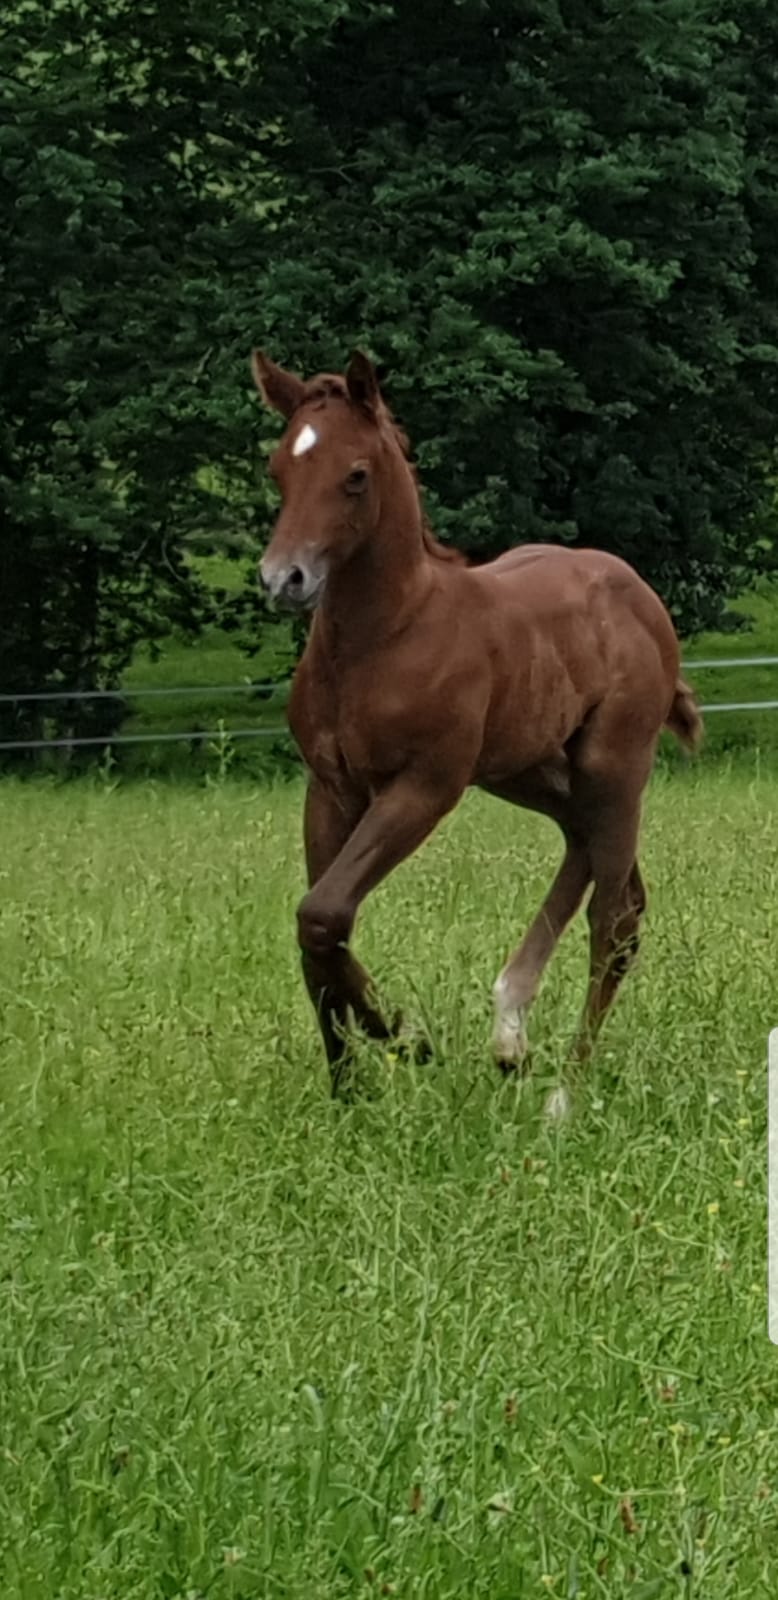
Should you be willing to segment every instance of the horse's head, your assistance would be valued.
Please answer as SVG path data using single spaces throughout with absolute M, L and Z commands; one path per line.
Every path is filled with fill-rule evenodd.
M 392 452 L 402 461 L 402 448 L 382 401 L 374 368 L 363 353 L 353 355 L 345 376 L 322 375 L 307 382 L 273 364 L 259 351 L 251 357 L 254 379 L 266 403 L 287 418 L 288 426 L 270 461 L 269 470 L 280 490 L 282 503 L 272 537 L 259 569 L 261 581 L 277 602 L 293 610 L 310 610 L 318 603 L 329 575 L 351 558 L 376 527 L 381 511 L 380 479 Z

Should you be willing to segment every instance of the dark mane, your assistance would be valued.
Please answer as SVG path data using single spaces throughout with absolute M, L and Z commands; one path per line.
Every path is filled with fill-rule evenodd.
M 345 379 L 335 374 L 322 374 L 306 382 L 304 386 L 301 404 L 314 405 L 320 408 L 325 407 L 331 399 L 343 400 L 348 402 L 348 392 Z
M 467 557 L 454 546 L 448 545 L 437 539 L 429 522 L 424 505 L 423 491 L 420 484 L 417 470 L 412 460 L 410 442 L 406 433 L 395 421 L 388 409 L 385 408 L 387 422 L 409 466 L 419 500 L 422 520 L 422 535 L 425 548 L 430 555 L 440 560 L 468 566 Z

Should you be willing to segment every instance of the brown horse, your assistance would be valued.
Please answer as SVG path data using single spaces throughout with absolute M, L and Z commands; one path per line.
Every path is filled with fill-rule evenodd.
M 637 860 L 641 800 L 663 725 L 691 750 L 703 729 L 691 692 L 679 676 L 679 646 L 670 618 L 657 596 L 624 561 L 600 551 L 524 545 L 481 567 L 470 566 L 433 538 L 425 520 L 405 441 L 382 400 L 374 369 L 362 353 L 353 355 L 345 376 L 323 375 L 306 382 L 254 352 L 251 369 L 263 397 L 289 424 L 269 463 L 283 502 L 259 575 L 277 603 L 316 612 L 290 700 L 289 723 L 309 769 L 304 828 L 309 888 L 297 911 L 302 965 L 336 1087 L 346 1046 L 347 1013 L 374 1039 L 393 1035 L 376 1006 L 368 977 L 348 947 L 357 911 L 365 896 L 425 839 L 471 785 L 554 819 L 564 835 L 565 855 L 544 904 L 495 984 L 494 1052 L 504 1071 L 518 1068 L 527 1049 L 525 1018 L 544 968 L 590 885 L 590 977 L 572 1060 L 584 1062 L 635 950 L 646 896 Z M 561 1085 L 546 1103 L 549 1115 L 565 1115 L 570 1097 Z

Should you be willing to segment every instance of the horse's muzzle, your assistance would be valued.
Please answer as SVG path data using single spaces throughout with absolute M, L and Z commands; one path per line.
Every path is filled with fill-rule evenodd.
M 269 562 L 266 557 L 259 566 L 259 580 L 278 607 L 295 612 L 311 611 L 317 603 L 324 586 L 324 580 L 321 574 L 302 564 L 279 565 Z

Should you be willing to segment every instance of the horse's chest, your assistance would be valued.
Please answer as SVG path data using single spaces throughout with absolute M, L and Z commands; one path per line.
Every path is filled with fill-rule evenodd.
M 339 759 L 355 785 L 364 785 L 371 788 L 383 778 L 399 769 L 406 758 L 406 742 L 399 727 L 390 717 L 350 707 L 346 704 L 342 709 L 332 734 Z
M 306 762 L 325 783 L 341 782 L 345 776 L 354 788 L 371 789 L 387 776 L 402 766 L 406 755 L 407 736 L 402 716 L 393 716 L 391 702 L 377 706 L 360 688 L 353 690 L 343 684 L 326 696 L 320 695 L 301 697 L 296 705 L 290 706 L 290 724 Z

